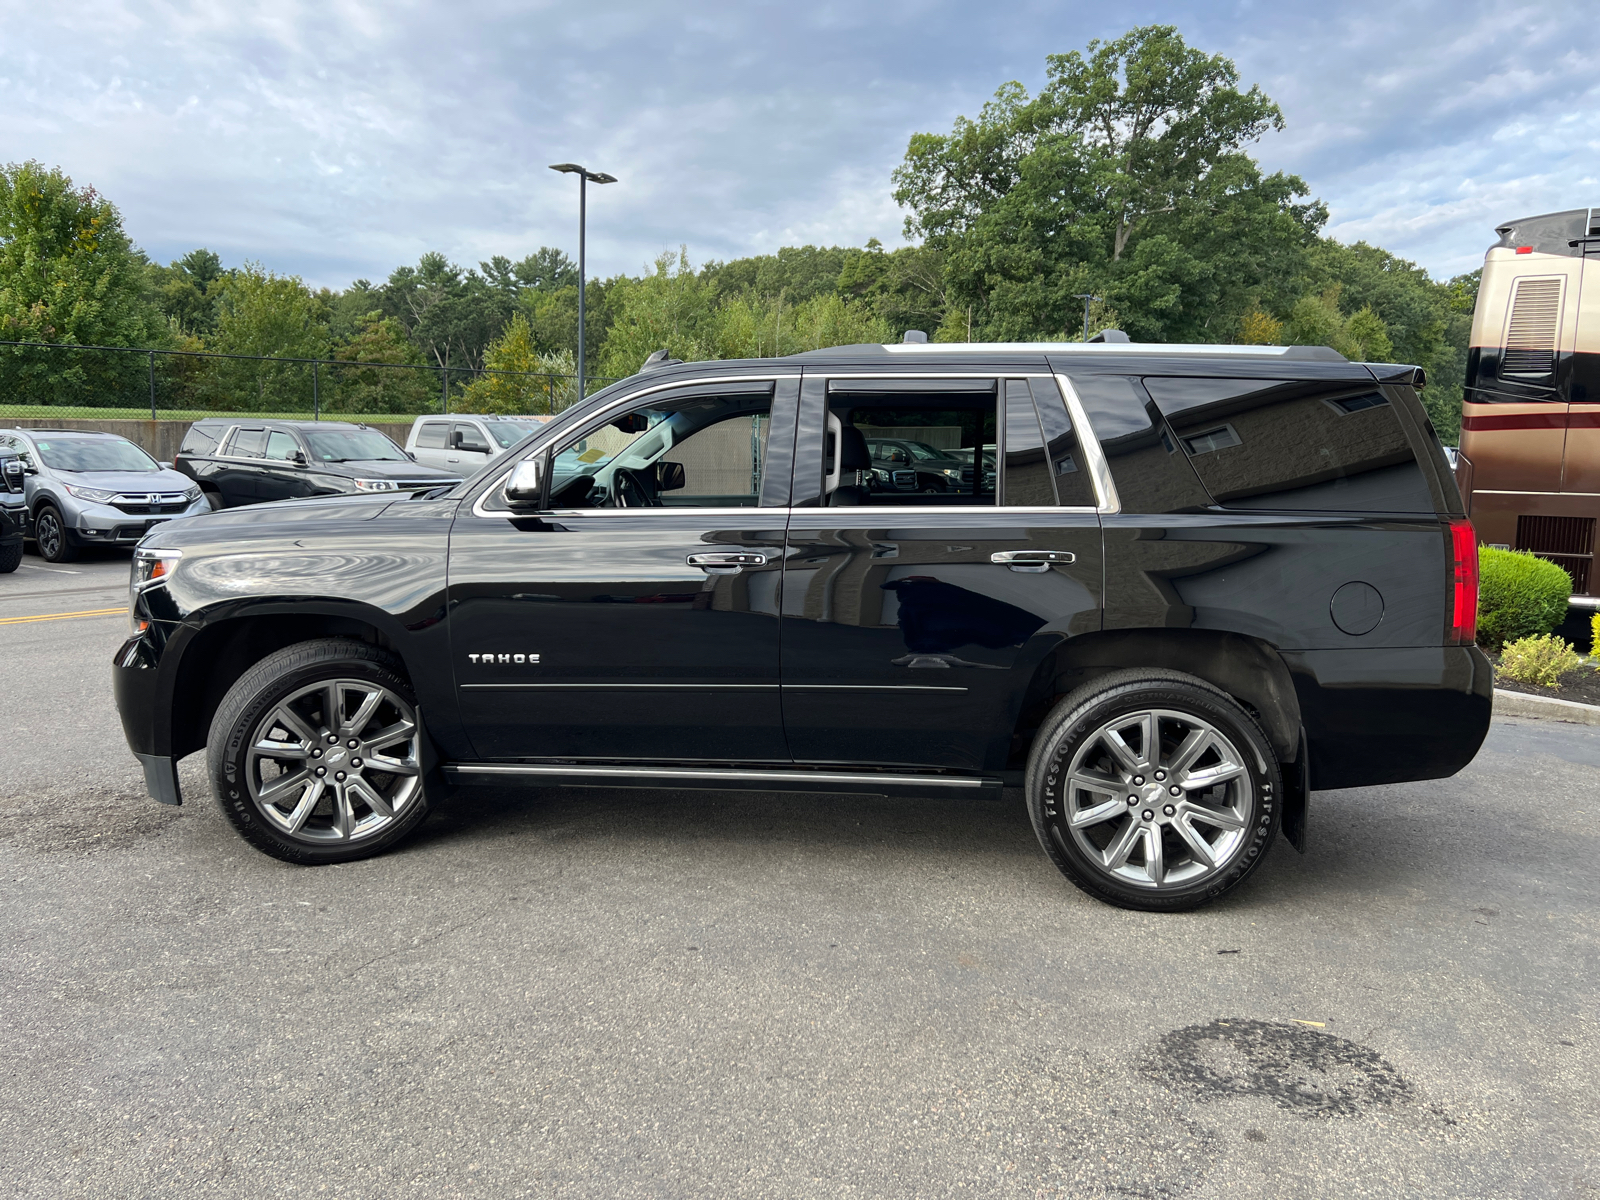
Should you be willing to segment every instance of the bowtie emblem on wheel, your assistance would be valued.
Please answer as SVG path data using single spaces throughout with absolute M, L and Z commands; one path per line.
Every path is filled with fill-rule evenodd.
M 538 665 L 540 661 L 540 654 L 508 653 L 469 653 L 467 657 L 471 663 L 486 665 L 500 664 L 505 665 Z

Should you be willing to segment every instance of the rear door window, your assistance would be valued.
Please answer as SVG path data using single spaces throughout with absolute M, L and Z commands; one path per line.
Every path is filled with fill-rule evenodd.
M 1216 503 L 1229 508 L 1306 511 L 1433 512 L 1432 497 L 1405 430 L 1389 399 L 1373 384 L 1247 379 L 1150 377 L 1143 381 L 1171 428 L 1171 434 Z
M 263 428 L 240 429 L 235 432 L 228 445 L 227 452 L 230 456 L 252 458 L 261 458 L 264 453 L 267 437 L 267 430 Z
M 419 449 L 441 449 L 445 448 L 448 425 L 443 422 L 429 422 L 423 424 L 418 430 L 414 446 Z

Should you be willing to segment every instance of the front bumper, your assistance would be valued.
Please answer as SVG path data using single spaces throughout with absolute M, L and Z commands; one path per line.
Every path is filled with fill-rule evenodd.
M 134 545 L 152 528 L 169 521 L 209 512 L 209 507 L 203 497 L 181 511 L 157 514 L 127 513 L 111 505 L 82 504 L 68 518 L 68 527 L 75 540 L 83 544 Z

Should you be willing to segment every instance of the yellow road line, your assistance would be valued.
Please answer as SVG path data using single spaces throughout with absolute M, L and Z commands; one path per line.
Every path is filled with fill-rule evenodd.
M 126 614 L 129 610 L 125 607 L 119 607 L 64 613 L 32 616 L 0 618 L 0 625 L 9 625 L 88 617 L 101 617 Z

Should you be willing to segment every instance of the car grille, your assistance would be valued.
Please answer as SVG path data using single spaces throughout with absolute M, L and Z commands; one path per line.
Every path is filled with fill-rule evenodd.
M 443 487 L 454 487 L 461 481 L 456 478 L 433 478 L 429 479 L 395 480 L 396 487 L 401 490 L 425 490 Z
M 916 485 L 916 475 L 914 470 L 896 470 L 891 472 L 891 477 L 894 487 L 900 489 L 913 490 Z
M 123 512 L 131 515 L 148 514 L 173 514 L 183 512 L 190 503 L 182 493 L 163 493 L 161 494 L 120 494 L 112 498 L 111 504 Z
M 972 466 L 966 466 L 962 468 L 961 477 L 963 484 L 970 486 L 973 481 L 974 473 Z

